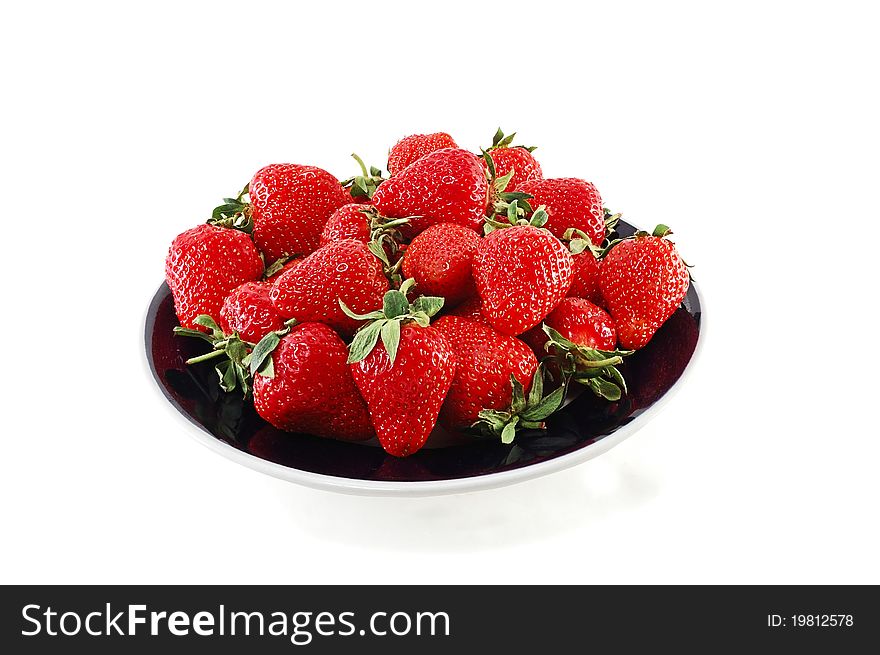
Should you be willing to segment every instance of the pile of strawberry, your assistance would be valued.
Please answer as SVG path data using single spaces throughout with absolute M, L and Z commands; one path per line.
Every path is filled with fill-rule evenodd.
M 542 429 L 545 419 L 560 407 L 570 382 L 577 382 L 612 402 L 627 390 L 617 364 L 646 343 L 684 300 L 690 277 L 664 226 L 623 239 L 614 239 L 617 216 L 606 210 L 594 184 L 577 178 L 545 179 L 531 148 L 516 146 L 499 129 L 490 147 L 477 155 L 460 148 L 447 133 L 408 136 L 389 151 L 387 179 L 356 157 L 362 174 L 342 182 L 318 167 L 279 163 L 261 168 L 237 198 L 226 198 L 208 221 L 176 237 L 164 267 L 180 325 L 174 332 L 206 340 L 212 348 L 188 363 L 214 360 L 222 389 L 251 396 L 258 415 L 279 429 L 345 440 L 377 438 L 388 454 L 406 456 L 420 450 L 438 421 L 444 428 L 512 441 L 519 429 Z

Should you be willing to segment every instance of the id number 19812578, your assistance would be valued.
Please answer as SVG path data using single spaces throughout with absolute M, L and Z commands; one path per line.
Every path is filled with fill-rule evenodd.
M 852 627 L 854 624 L 854 617 L 850 614 L 793 614 L 788 616 L 784 616 L 777 614 L 767 614 L 767 626 L 776 628 L 781 627 L 791 627 L 802 628 L 806 627 L 827 628 Z

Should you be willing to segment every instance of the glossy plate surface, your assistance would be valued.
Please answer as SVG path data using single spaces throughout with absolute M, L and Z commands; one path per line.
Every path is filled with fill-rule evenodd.
M 148 364 L 160 390 L 175 409 L 190 422 L 189 432 L 203 444 L 237 462 L 273 476 L 314 487 L 344 492 L 377 495 L 427 495 L 464 492 L 514 483 L 568 467 L 601 454 L 634 432 L 657 410 L 693 360 L 700 342 L 702 307 L 693 282 L 683 303 L 645 348 L 628 358 L 620 368 L 629 386 L 629 394 L 616 403 L 599 400 L 590 393 L 570 394 L 567 406 L 549 419 L 547 432 L 519 436 L 513 444 L 456 435 L 433 434 L 422 451 L 402 460 L 385 454 L 377 442 L 349 443 L 279 431 L 262 420 L 238 394 L 223 394 L 211 361 L 187 367 L 185 360 L 206 350 L 207 344 L 200 340 L 173 336 L 172 328 L 178 324 L 170 292 L 165 284 L 158 289 L 146 314 L 145 343 Z M 633 233 L 633 227 L 623 223 L 617 229 L 623 236 Z

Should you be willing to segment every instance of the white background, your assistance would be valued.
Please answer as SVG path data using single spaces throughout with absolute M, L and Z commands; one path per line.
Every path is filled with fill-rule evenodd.
M 876 339 L 878 182 L 877 18 L 866 3 L 740 2 L 722 10 L 713 3 L 634 3 L 613 7 L 547 0 L 543 2 L 345 3 L 16 3 L 5 8 L 2 53 L 3 318 L 0 581 L 26 583 L 661 582 L 878 583 L 878 460 Z M 203 220 L 219 198 L 238 190 L 262 164 L 284 160 L 323 166 L 342 178 L 355 171 L 351 150 L 379 164 L 394 140 L 414 132 L 445 130 L 470 149 L 487 143 L 498 124 L 536 145 L 547 176 L 581 176 L 596 182 L 608 205 L 639 225 L 671 224 L 708 305 L 704 356 L 687 385 L 660 416 L 609 454 L 565 472 L 506 489 L 445 498 L 395 499 L 349 497 L 300 488 L 237 466 L 193 442 L 157 395 L 142 358 L 144 309 L 162 279 L 164 254 L 174 235 Z

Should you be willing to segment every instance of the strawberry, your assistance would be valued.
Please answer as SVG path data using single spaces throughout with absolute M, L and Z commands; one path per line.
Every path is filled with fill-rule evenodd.
M 605 214 L 599 192 L 593 184 L 584 180 L 573 178 L 553 178 L 526 182 L 517 187 L 508 187 L 532 196 L 529 202 L 533 208 L 544 204 L 548 217 L 545 227 L 561 240 L 570 227 L 584 232 L 595 246 L 600 246 L 606 237 Z
M 567 295 L 571 297 L 588 299 L 595 304 L 601 304 L 601 292 L 599 288 L 599 258 L 601 254 L 601 250 L 593 245 L 589 237 L 580 230 L 570 229 L 563 234 L 563 241 L 567 243 L 572 256 L 572 282 Z M 616 224 L 619 215 L 615 215 L 613 223 L 606 222 L 606 226 Z
M 399 290 L 388 290 L 383 300 L 382 309 L 363 315 L 354 314 L 340 301 L 347 315 L 354 319 L 372 321 L 358 332 L 351 344 L 349 358 L 355 383 L 366 403 L 380 443 L 389 454 L 402 457 L 415 453 L 422 447 L 434 427 L 443 401 L 451 385 L 455 372 L 455 358 L 448 342 L 438 330 L 428 325 L 431 317 L 443 306 L 443 298 L 421 296 L 410 305 L 406 295 L 415 282 L 407 279 Z M 376 346 L 381 335 L 382 347 Z
M 455 316 L 465 318 L 488 325 L 491 325 L 481 311 L 481 301 L 479 296 L 475 296 L 465 301 L 444 314 L 451 316 Z
M 480 159 L 466 150 L 446 148 L 427 154 L 379 186 L 373 197 L 373 204 L 381 215 L 391 218 L 413 217 L 407 233 L 414 235 L 437 223 L 456 223 L 480 231 L 489 201 L 490 187 Z
M 414 238 L 407 248 L 402 265 L 403 277 L 415 279 L 419 294 L 445 297 L 446 306 L 453 306 L 476 294 L 476 290 L 471 274 L 471 265 L 474 254 L 481 240 L 478 234 L 470 229 L 453 223 L 439 223 L 429 227 Z
M 556 359 L 548 364 L 548 370 L 556 377 L 561 371 L 565 376 L 589 387 L 597 396 L 610 400 L 618 400 L 626 390 L 626 384 L 621 373 L 615 368 L 631 351 L 616 350 L 616 333 L 612 319 L 604 310 L 585 299 L 567 297 L 562 300 L 546 318 L 542 327 L 536 327 L 520 337 L 533 349 L 539 360 L 552 355 Z
M 276 280 L 270 296 L 279 314 L 285 318 L 293 318 L 300 322 L 319 322 L 327 324 L 344 335 L 350 335 L 356 330 L 358 323 L 345 315 L 338 304 L 341 299 L 356 311 L 366 311 L 380 304 L 383 296 L 389 285 L 380 260 L 372 253 L 366 244 L 350 239 L 328 244 L 308 256 L 293 269 L 282 274 Z
M 599 286 L 599 261 L 591 251 L 588 249 L 576 255 L 572 255 L 572 282 L 568 292 L 569 297 L 581 298 L 589 300 L 594 303 L 601 303 L 601 292 Z
M 432 152 L 442 149 L 459 147 L 448 133 L 439 132 L 439 133 L 411 135 L 403 138 L 394 145 L 389 152 L 387 167 L 390 175 L 394 176 L 402 171 L 414 162 Z
M 366 405 L 355 387 L 347 360 L 346 344 L 329 326 L 319 323 L 302 323 L 291 328 L 290 332 L 275 342 L 260 362 L 251 362 L 263 370 L 254 374 L 253 387 L 254 406 L 261 417 L 279 429 L 345 440 L 362 440 L 371 438 L 374 433 Z
M 606 351 L 614 350 L 617 343 L 616 332 L 612 319 L 604 310 L 587 300 L 579 298 L 567 297 L 560 301 L 554 310 L 544 319 L 544 323 L 575 344 Z M 545 345 L 549 338 L 542 328 L 537 326 L 521 336 L 523 340 L 530 345 L 539 358 L 548 355 Z
M 320 246 L 322 247 L 332 242 L 347 239 L 354 239 L 367 244 L 370 240 L 370 220 L 364 212 L 365 205 L 357 203 L 349 203 L 339 208 L 330 216 L 323 229 L 320 239 Z
M 481 242 L 474 257 L 472 266 L 473 276 L 482 304 L 481 311 L 496 330 L 507 335 L 520 334 L 539 324 L 566 294 L 571 283 L 572 269 L 571 255 L 566 247 L 548 231 L 540 227 L 547 221 L 547 214 L 540 206 L 533 214 L 529 225 L 517 219 L 517 200 L 510 205 L 509 219 L 513 226 L 507 226 L 495 220 L 486 223 L 490 232 Z
M 262 168 L 255 174 L 248 187 L 250 202 L 249 211 L 253 221 L 253 236 L 255 242 L 269 262 L 284 256 L 307 255 L 318 248 L 323 227 L 333 212 L 345 204 L 351 202 L 351 198 L 334 176 L 320 168 L 293 164 L 274 164 Z
M 233 290 L 226 298 L 219 312 L 219 325 L 226 336 L 236 333 L 245 341 L 257 344 L 268 332 L 284 329 L 284 321 L 278 314 L 270 299 L 271 283 L 267 282 L 248 282 Z
M 503 177 L 512 173 L 505 187 L 513 190 L 517 189 L 524 183 L 543 179 L 542 168 L 532 154 L 534 147 L 516 146 L 510 146 L 516 133 L 505 136 L 500 127 L 494 136 L 492 145 L 483 152 L 483 158 L 489 169 L 486 153 L 489 153 L 494 165 L 494 172 L 497 177 Z
M 467 428 L 479 420 L 479 413 L 485 409 L 502 410 L 510 406 L 512 396 L 511 375 L 527 390 L 538 367 L 538 361 L 528 346 L 515 337 L 502 335 L 488 325 L 467 319 L 453 316 L 443 316 L 434 323 L 434 327 L 446 338 L 452 349 L 456 359 L 456 372 L 452 385 L 441 412 L 441 422 L 449 428 Z
M 169 250 L 165 264 L 165 277 L 174 299 L 175 310 L 181 325 L 191 329 L 204 330 L 194 321 L 199 315 L 218 316 L 225 299 L 233 289 L 246 282 L 258 280 L 263 275 L 263 263 L 253 242 L 248 235 L 240 231 L 212 225 L 203 224 L 184 232 L 175 238 Z
M 673 243 L 665 238 L 671 231 L 665 225 L 658 225 L 652 235 L 638 231 L 633 238 L 623 240 L 612 246 L 600 265 L 600 286 L 605 305 L 615 322 L 622 347 L 635 350 L 646 345 L 661 325 L 675 312 L 687 293 L 690 277 L 685 263 L 679 255 Z

